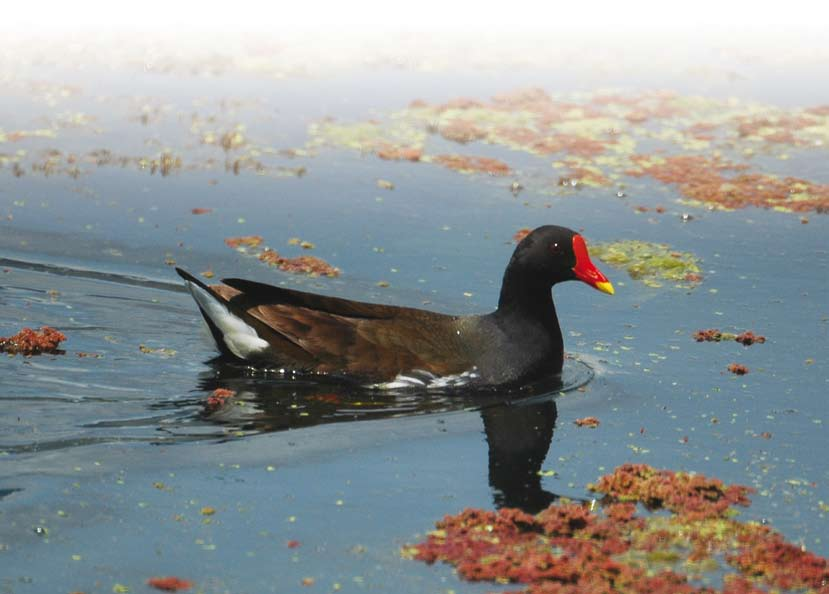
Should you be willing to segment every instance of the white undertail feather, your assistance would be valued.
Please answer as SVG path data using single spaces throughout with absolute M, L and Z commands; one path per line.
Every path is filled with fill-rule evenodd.
M 269 343 L 259 337 L 255 329 L 237 316 L 230 312 L 226 305 L 209 292 L 192 282 L 185 281 L 188 288 L 198 304 L 223 335 L 224 342 L 228 349 L 236 356 L 242 359 L 247 359 L 253 355 L 257 355 L 269 348 Z

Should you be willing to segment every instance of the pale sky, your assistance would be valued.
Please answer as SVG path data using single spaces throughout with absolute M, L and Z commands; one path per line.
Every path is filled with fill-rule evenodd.
M 691 0 L 678 2 L 669 0 L 500 0 L 409 0 L 405 1 L 385 0 L 299 0 L 260 2 L 249 0 L 143 0 L 128 3 L 115 0 L 16 0 L 6 7 L 0 19 L 0 30 L 21 34 L 44 32 L 111 29 L 187 33 L 200 31 L 249 32 L 307 31 L 352 34 L 410 31 L 454 32 L 458 31 L 517 32 L 581 32 L 599 34 L 606 32 L 621 34 L 646 31 L 681 31 L 692 34 L 697 31 L 721 33 L 734 30 L 756 32 L 826 32 L 829 14 L 829 3 L 816 0 Z

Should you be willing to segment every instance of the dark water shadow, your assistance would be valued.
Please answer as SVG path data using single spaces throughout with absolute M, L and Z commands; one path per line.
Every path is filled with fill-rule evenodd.
M 530 512 L 536 512 L 548 506 L 558 496 L 542 489 L 540 471 L 552 441 L 557 415 L 556 396 L 584 385 L 593 377 L 592 369 L 579 360 L 567 359 L 563 374 L 513 391 L 474 389 L 430 390 L 419 389 L 385 390 L 371 389 L 352 384 L 303 378 L 287 378 L 281 374 L 232 365 L 218 359 L 211 362 L 211 369 L 201 376 L 196 390 L 207 393 L 199 416 L 203 422 L 229 426 L 236 435 L 282 431 L 327 424 L 460 411 L 477 411 L 482 420 L 488 448 L 488 478 L 496 507 L 518 507 Z M 213 395 L 216 390 L 230 390 L 235 394 L 224 400 Z
M 505 403 L 498 406 L 484 408 L 480 411 L 488 444 L 488 478 L 496 507 L 516 507 L 535 514 L 548 506 L 559 496 L 542 488 L 540 471 L 551 444 L 557 417 L 557 407 L 554 399 L 548 398 L 540 401 Z

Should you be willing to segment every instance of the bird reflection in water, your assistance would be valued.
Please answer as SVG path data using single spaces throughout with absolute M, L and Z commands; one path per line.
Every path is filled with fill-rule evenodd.
M 557 417 L 557 405 L 551 397 L 537 402 L 513 403 L 507 402 L 480 409 L 489 448 L 489 481 L 496 507 L 517 507 L 529 513 L 536 513 L 549 506 L 558 496 L 542 488 L 540 471 L 550 446 Z
M 547 507 L 558 496 L 542 488 L 540 471 L 551 443 L 557 416 L 557 407 L 552 395 L 583 385 L 593 374 L 583 363 L 575 362 L 580 367 L 565 387 L 559 375 L 510 394 L 501 390 L 440 392 L 433 390 L 374 390 L 342 382 L 321 382 L 317 379 L 294 378 L 228 364 L 217 359 L 212 362 L 213 369 L 202 377 L 198 389 L 207 393 L 219 388 L 235 391 L 232 401 L 220 406 L 210 406 L 206 401 L 200 416 L 209 423 L 224 425 L 234 433 L 256 433 L 280 431 L 331 423 L 387 418 L 464 410 L 477 410 L 482 419 L 489 450 L 488 472 L 495 505 L 499 507 L 517 507 L 533 514 Z

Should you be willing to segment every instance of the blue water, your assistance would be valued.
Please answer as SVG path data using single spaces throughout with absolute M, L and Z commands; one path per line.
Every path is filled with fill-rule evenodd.
M 197 581 L 201 592 L 295 592 L 306 577 L 327 591 L 466 592 L 487 592 L 492 586 L 461 583 L 447 569 L 400 559 L 399 547 L 418 540 L 443 514 L 506 503 L 536 507 L 559 495 L 587 499 L 586 484 L 628 460 L 701 473 L 758 489 L 743 518 L 767 521 L 790 539 L 822 555 L 829 555 L 829 465 L 825 460 L 829 345 L 827 218 L 756 210 L 713 212 L 678 205 L 676 191 L 647 180 L 632 180 L 623 200 L 611 189 L 583 189 L 569 196 L 551 196 L 530 185 L 516 198 L 508 189 L 513 178 L 470 177 L 424 164 L 390 162 L 336 148 L 308 157 L 269 156 L 272 165 L 308 168 L 303 177 L 273 177 L 224 171 L 222 149 L 200 145 L 187 131 L 192 113 L 215 116 L 214 130 L 244 122 L 247 136 L 274 149 L 303 147 L 308 123 L 324 116 L 356 120 L 403 107 L 413 98 L 485 97 L 526 84 L 578 91 L 602 78 L 524 69 L 494 77 L 473 70 L 456 76 L 365 68 L 325 78 L 185 77 L 108 70 L 11 72 L 13 82 L 43 77 L 78 84 L 84 91 L 51 108 L 19 89 L 0 97 L 0 129 L 36 129 L 39 118 L 63 111 L 90 113 L 102 131 L 65 129 L 57 137 L 0 144 L 0 153 L 51 148 L 80 153 L 104 147 L 123 155 L 153 155 L 166 146 L 184 157 L 185 169 L 164 177 L 129 166 L 88 166 L 85 176 L 13 174 L 7 164 L 0 173 L 0 337 L 28 326 L 52 325 L 68 335 L 64 355 L 0 357 L 0 593 L 110 592 L 118 583 L 140 593 L 148 576 L 174 574 Z M 566 379 L 575 385 L 595 374 L 585 386 L 523 408 L 439 396 L 352 393 L 340 386 L 288 382 L 218 366 L 194 304 L 166 259 L 196 273 L 205 270 L 354 298 L 465 314 L 493 309 L 516 229 L 550 223 L 582 229 L 589 242 L 633 238 L 666 243 L 701 257 L 704 282 L 693 290 L 650 288 L 599 262 L 618 290 L 612 298 L 571 282 L 556 288 L 555 297 L 570 360 Z M 343 270 L 336 280 L 283 274 L 224 246 L 224 237 L 253 234 L 288 256 L 302 253 L 286 241 L 295 236 L 317 244 L 313 252 Z M 695 343 L 690 334 L 710 326 L 732 331 L 750 329 L 769 338 L 763 345 Z M 771 91 L 772 72 L 736 89 L 757 100 L 789 102 Z M 137 96 L 168 108 L 161 119 L 146 126 L 135 120 Z M 240 393 L 233 405 L 214 412 L 204 402 L 214 387 L 231 387 Z M 633 211 L 637 205 L 667 205 L 667 213 L 652 217 Z M 574 426 L 573 420 L 592 414 L 602 422 L 595 431 Z M 750 374 L 738 378 L 724 370 L 731 361 L 748 365 Z M 691 74 L 669 82 L 680 91 L 695 87 Z M 214 168 L 187 169 L 208 156 L 219 160 Z M 244 100 L 241 107 L 221 108 L 228 97 Z M 377 178 L 395 182 L 393 191 L 377 188 Z M 192 208 L 213 208 L 212 214 L 193 216 Z M 491 456 L 511 471 L 493 470 Z M 139 346 L 176 351 L 142 353 Z M 826 171 L 808 166 L 817 182 Z M 544 418 L 536 435 L 525 428 Z

